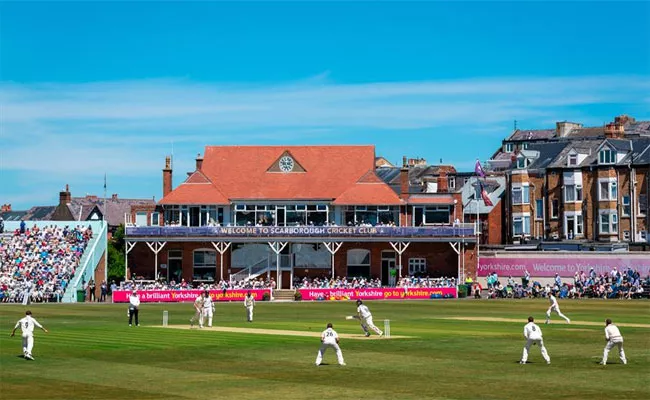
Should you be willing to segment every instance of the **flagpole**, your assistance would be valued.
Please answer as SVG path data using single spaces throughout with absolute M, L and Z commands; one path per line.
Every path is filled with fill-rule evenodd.
M 104 209 L 102 213 L 102 220 L 105 221 L 106 219 L 107 206 L 106 202 L 107 192 L 107 177 L 105 172 L 104 181 L 104 202 L 103 200 Z

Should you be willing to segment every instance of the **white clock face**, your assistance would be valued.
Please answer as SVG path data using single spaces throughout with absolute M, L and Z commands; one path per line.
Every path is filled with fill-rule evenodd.
M 291 157 L 287 156 L 283 156 L 279 161 L 279 167 L 282 172 L 289 172 L 293 170 L 294 166 L 294 161 Z

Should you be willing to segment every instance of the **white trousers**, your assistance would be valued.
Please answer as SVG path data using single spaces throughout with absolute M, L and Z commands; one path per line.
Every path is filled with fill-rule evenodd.
M 252 306 L 248 306 L 246 307 L 247 311 L 247 320 L 248 322 L 252 322 L 253 321 L 253 317 L 254 307 Z
M 199 326 L 202 327 L 203 325 L 203 314 L 200 310 L 196 310 L 194 315 L 191 319 L 190 321 L 192 324 L 196 322 L 199 322 Z
M 533 344 L 538 344 L 540 348 L 542 356 L 546 362 L 550 362 L 550 358 L 544 345 L 543 340 L 544 339 L 528 339 L 526 342 L 523 352 L 521 362 L 525 363 L 527 361 L 530 348 Z
M 570 319 L 563 314 L 561 312 L 558 306 L 550 306 L 547 311 L 546 313 L 547 319 L 546 317 L 546 322 L 547 324 L 550 320 L 551 312 L 554 311 L 562 318 L 566 320 L 568 322 L 570 322 Z
M 603 357 L 602 362 L 604 364 L 608 363 L 607 362 L 609 351 L 616 346 L 618 346 L 619 353 L 619 357 L 622 363 L 625 364 L 627 363 L 626 357 L 624 351 L 623 345 L 623 341 L 622 339 L 618 340 L 618 338 L 616 341 L 610 340 L 607 343 L 604 349 Z
M 30 357 L 32 352 L 34 341 L 34 340 L 32 335 L 23 335 L 22 338 L 23 354 L 30 355 Z
M 24 305 L 24 306 L 29 304 L 30 303 L 31 303 L 30 299 L 31 291 L 27 290 L 26 290 L 23 292 L 22 305 Z
M 332 347 L 335 350 L 339 365 L 344 365 L 344 361 L 343 357 L 342 352 L 339 346 L 336 342 L 323 342 L 319 350 L 316 361 L 316 365 L 320 365 L 322 361 L 324 354 L 328 347 Z
M 371 329 L 379 335 L 382 335 L 383 333 L 381 330 L 374 325 L 372 316 L 371 316 L 364 319 L 360 319 L 361 325 L 361 327 L 364 332 L 365 333 L 369 333 L 368 327 L 369 328 Z
M 201 325 L 203 325 L 204 318 L 207 318 L 208 320 L 208 327 L 212 327 L 213 313 L 211 306 L 210 308 L 207 308 L 203 309 L 203 312 L 201 318 Z

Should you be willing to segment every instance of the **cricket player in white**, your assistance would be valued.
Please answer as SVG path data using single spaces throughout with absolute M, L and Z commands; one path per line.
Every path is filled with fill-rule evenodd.
M 328 347 L 332 347 L 335 351 L 337 356 L 339 365 L 344 366 L 346 365 L 343 358 L 342 352 L 339 346 L 339 338 L 337 332 L 333 330 L 332 323 L 328 323 L 326 330 L 322 332 L 321 339 L 321 346 L 318 352 L 317 358 L 315 363 L 317 367 L 321 364 L 324 354 Z
M 193 307 L 195 308 L 195 312 L 194 316 L 190 319 L 190 323 L 191 329 L 197 321 L 199 324 L 200 329 L 201 328 L 203 327 L 203 322 L 202 313 L 204 301 L 203 294 L 202 292 L 195 300 Z
M 607 343 L 605 347 L 602 360 L 600 363 L 602 365 L 607 365 L 608 353 L 613 347 L 618 346 L 619 354 L 620 359 L 623 364 L 627 364 L 627 362 L 623 347 L 623 338 L 617 326 L 612 323 L 611 319 L 606 320 L 605 336 Z
M 551 312 L 554 311 L 561 317 L 566 320 L 567 323 L 570 323 L 570 319 L 563 314 L 561 313 L 556 297 L 552 293 L 548 296 L 550 303 L 550 305 L 546 313 L 546 324 L 550 323 Z
M 542 356 L 546 360 L 547 364 L 550 364 L 550 358 L 547 352 L 543 342 L 542 333 L 541 329 L 534 322 L 534 318 L 532 317 L 528 317 L 528 322 L 524 328 L 524 337 L 526 338 L 526 342 L 525 346 L 523 350 L 522 358 L 519 364 L 526 364 L 528 358 L 529 350 L 532 345 L 539 344 Z
M 372 315 L 367 306 L 363 304 L 362 300 L 358 299 L 356 303 L 357 305 L 357 310 L 358 318 L 360 321 L 361 327 L 364 332 L 366 337 L 369 337 L 370 335 L 368 328 L 372 329 L 375 332 L 380 336 L 384 333 L 378 328 L 374 325 Z
M 204 293 L 203 311 L 201 325 L 203 325 L 203 318 L 207 317 L 208 321 L 208 327 L 212 327 L 213 316 L 214 310 L 214 305 L 211 297 L 209 293 L 210 292 L 206 290 Z
M 23 354 L 25 359 L 30 360 L 34 360 L 32 353 L 33 346 L 34 342 L 33 335 L 34 327 L 36 326 L 43 330 L 47 334 L 48 330 L 42 326 L 39 322 L 32 318 L 32 313 L 28 310 L 25 317 L 19 320 L 12 331 L 10 336 L 14 337 L 16 330 L 20 327 L 22 332 L 22 336 Z
M 250 291 L 248 291 L 246 297 L 245 295 L 244 304 L 247 311 L 247 322 L 252 322 L 253 320 L 253 313 L 255 304 L 255 300 Z

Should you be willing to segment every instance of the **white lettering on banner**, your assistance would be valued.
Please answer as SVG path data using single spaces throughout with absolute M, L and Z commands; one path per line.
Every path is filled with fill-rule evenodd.
M 592 268 L 596 274 L 607 274 L 615 267 L 622 271 L 632 267 L 644 276 L 650 274 L 650 257 L 643 258 L 636 255 L 618 255 L 614 256 L 571 254 L 567 254 L 567 258 L 551 257 L 523 257 L 519 258 L 509 257 L 481 257 L 477 272 L 479 276 L 486 276 L 490 273 L 495 272 L 502 275 L 508 275 L 523 274 L 527 269 L 533 276 L 542 277 L 553 277 L 556 273 L 564 277 L 572 277 L 577 272 L 589 273 Z

